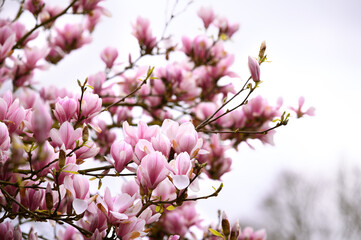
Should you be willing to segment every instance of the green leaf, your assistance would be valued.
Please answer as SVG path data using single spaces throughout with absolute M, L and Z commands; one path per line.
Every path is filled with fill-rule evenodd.
M 172 205 L 171 205 L 166 208 L 166 209 L 170 211 L 174 210 L 176 208 Z
M 75 174 L 79 174 L 79 173 L 74 171 L 62 170 L 62 172 L 65 172 Z
M 155 209 L 155 211 L 159 213 L 163 213 L 163 207 L 161 204 L 160 206 L 156 206 Z
M 219 232 L 211 228 L 209 228 L 209 230 L 213 235 L 223 238 L 221 239 L 225 239 L 225 237 L 223 236 L 224 235 Z

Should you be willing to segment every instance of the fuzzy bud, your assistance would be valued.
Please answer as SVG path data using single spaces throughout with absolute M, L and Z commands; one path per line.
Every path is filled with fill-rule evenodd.
M 227 218 L 227 216 L 224 211 L 222 215 L 222 220 L 221 222 L 223 234 L 225 235 L 226 239 L 228 239 L 228 235 L 229 236 L 231 232 L 230 228 L 230 224 Z

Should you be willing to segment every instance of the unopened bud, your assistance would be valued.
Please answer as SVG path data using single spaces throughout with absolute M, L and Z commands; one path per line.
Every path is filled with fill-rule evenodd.
M 46 202 L 46 206 L 48 210 L 51 210 L 53 207 L 53 196 L 51 187 L 49 183 L 47 185 L 45 197 Z
M 65 151 L 61 149 L 59 153 L 59 162 L 58 164 L 60 169 L 64 167 L 65 166 L 65 162 L 66 156 Z
M 89 131 L 88 126 L 86 126 L 83 128 L 82 135 L 82 139 L 84 143 L 88 141 L 89 137 Z
M 224 211 L 222 214 L 222 220 L 221 222 L 223 234 L 225 235 L 226 239 L 228 239 L 228 235 L 229 237 L 231 231 L 230 230 L 230 224 L 227 218 L 227 216 Z
M 261 44 L 259 52 L 259 58 L 261 61 L 264 56 L 266 49 L 266 43 L 264 40 Z
M 240 230 L 240 226 L 238 220 L 237 220 L 235 224 L 233 226 L 231 230 L 230 240 L 237 240 L 239 235 Z

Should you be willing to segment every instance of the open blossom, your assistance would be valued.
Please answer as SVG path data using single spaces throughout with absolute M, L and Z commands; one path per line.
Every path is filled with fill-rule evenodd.
M 298 119 L 299 118 L 305 115 L 314 116 L 315 112 L 315 108 L 313 107 L 308 108 L 306 111 L 302 111 L 302 108 L 304 104 L 305 100 L 305 99 L 302 95 L 299 99 L 299 105 L 297 109 L 292 107 L 289 108 L 294 111 L 297 115 Z
M 89 189 L 89 181 L 86 177 L 79 175 L 76 174 L 72 177 L 69 175 L 64 178 L 64 185 L 67 190 L 71 193 L 72 197 L 72 205 L 76 213 L 79 214 L 83 213 L 88 207 Z
M 140 46 L 147 54 L 151 53 L 156 44 L 156 39 L 152 34 L 152 32 L 150 28 L 150 24 L 149 20 L 146 19 L 139 16 L 136 21 L 136 22 L 133 26 L 133 30 L 132 34 L 136 37 L 138 41 Z
M 229 23 L 228 19 L 221 17 L 223 18 L 218 18 L 217 25 L 219 29 L 219 36 L 225 35 L 227 38 L 231 38 L 232 37 L 234 33 L 238 31 L 240 26 L 239 27 L 239 23 L 235 23 L 231 24 Z
M 202 138 L 198 138 L 198 134 L 194 127 L 193 123 L 187 122 L 180 125 L 178 123 L 168 119 L 163 122 L 162 126 L 162 130 L 168 137 L 171 140 L 173 148 L 177 153 L 186 152 L 192 156 L 198 152 L 202 146 L 203 142 Z
M 114 224 L 118 224 L 123 220 L 129 219 L 129 215 L 131 215 L 128 211 L 134 203 L 136 194 L 132 196 L 126 193 L 116 194 L 118 195 L 112 196 L 111 197 L 111 192 L 108 186 L 105 190 L 103 199 L 99 198 L 97 200 L 102 207 L 103 211 L 107 216 L 107 219 L 109 223 Z
M 50 132 L 50 137 L 52 140 L 50 143 L 55 147 L 59 147 L 59 148 L 63 146 L 63 144 L 66 149 L 72 149 L 75 145 L 75 141 L 79 140 L 81 138 L 82 134 L 82 129 L 78 128 L 74 130 L 74 127 L 68 122 L 64 122 L 60 127 L 58 130 L 53 128 Z
M 170 169 L 173 174 L 172 179 L 173 177 L 173 183 L 177 188 L 181 190 L 186 188 L 190 183 L 189 177 L 190 177 L 192 166 L 191 160 L 189 154 L 186 152 L 182 152 L 177 156 L 175 160 L 173 160 L 169 163 L 170 167 L 169 169 Z
M 254 82 L 259 82 L 260 80 L 260 68 L 259 64 L 257 60 L 249 56 L 248 59 L 248 65 L 251 75 L 252 78 Z
M 102 104 L 102 100 L 97 94 L 89 93 L 91 92 L 86 92 L 83 96 L 81 107 L 81 118 L 89 119 L 96 115 L 101 109 Z M 80 105 L 78 104 L 77 108 L 77 112 L 79 112 Z
M 244 232 L 240 231 L 238 238 L 238 240 L 266 240 L 266 231 L 263 229 L 259 230 L 255 232 L 254 232 L 253 228 L 249 227 L 246 227 L 243 231 Z
M 57 34 L 55 38 L 55 39 L 52 40 L 51 45 L 60 47 L 63 51 L 68 53 L 83 46 L 85 44 L 89 43 L 91 40 L 91 38 L 83 33 L 87 33 L 86 32 L 83 25 L 79 24 L 66 24 L 63 29 L 57 28 L 56 29 Z
M 10 134 L 21 129 L 22 129 L 23 125 L 22 123 L 25 118 L 26 113 L 24 109 L 20 104 L 18 99 L 13 100 L 13 97 L 10 91 L 8 91 L 1 97 L 0 98 L 0 121 L 2 121 L 8 126 L 9 132 Z
M 93 93 L 100 95 L 102 91 L 104 82 L 106 81 L 106 76 L 105 72 L 99 72 L 95 74 L 89 76 L 88 80 L 88 84 L 93 87 Z

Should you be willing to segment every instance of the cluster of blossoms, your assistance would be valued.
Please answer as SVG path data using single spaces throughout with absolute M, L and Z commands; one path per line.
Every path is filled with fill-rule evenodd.
M 149 239 L 183 239 L 193 234 L 193 229 L 205 230 L 204 239 L 247 239 L 262 240 L 266 238 L 265 231 L 253 232 L 252 228 L 227 227 L 222 225 L 221 229 L 208 231 L 196 209 L 195 201 L 217 196 L 222 188 L 222 183 L 211 195 L 199 196 L 199 178 L 220 180 L 225 173 L 231 170 L 232 159 L 225 152 L 254 138 L 271 145 L 275 128 L 287 124 L 289 115 L 281 112 L 281 102 L 273 107 L 261 96 L 249 98 L 261 83 L 260 66 L 266 59 L 266 45 L 262 44 L 257 58 L 249 57 L 248 61 L 250 77 L 239 91 L 230 83 L 223 84 L 224 77 L 239 78 L 231 69 L 235 57 L 226 51 L 224 44 L 237 32 L 239 25 L 229 23 L 227 19 L 219 17 L 209 8 L 202 8 L 197 12 L 203 23 L 205 32 L 195 37 L 183 36 L 181 46 L 164 44 L 171 37 L 153 36 L 148 19 L 139 17 L 133 25 L 133 34 L 139 44 L 140 54 L 134 61 L 130 55 L 128 66 L 121 65 L 117 48 L 107 47 L 101 52 L 100 57 L 104 64 L 103 70 L 89 76 L 84 82 L 78 81 L 80 91 L 73 93 L 66 89 L 51 87 L 36 90 L 34 79 L 36 69 L 45 70 L 48 65 L 55 65 L 73 51 L 90 42 L 91 35 L 102 15 L 109 13 L 100 4 L 100 0 L 73 0 L 64 8 L 51 6 L 42 0 L 27 0 L 20 3 L 18 15 L 11 19 L 0 19 L 0 121 L 0 235 L 5 239 L 41 239 L 40 233 L 32 228 L 26 233 L 23 227 L 23 219 L 42 222 L 51 221 L 63 226 L 57 234 L 59 239 L 139 239 L 145 237 Z M 147 63 L 140 64 L 145 56 L 165 55 L 166 65 L 148 69 Z M 81 15 L 83 21 L 59 26 L 57 19 L 67 14 Z M 29 31 L 19 19 L 24 12 L 31 14 L 37 23 Z M 300 117 L 313 114 L 314 109 L 302 110 L 304 99 L 300 97 L 299 108 L 291 108 Z M 103 178 L 119 178 L 119 188 L 102 187 Z M 228 104 L 236 97 L 243 94 L 243 100 L 237 106 L 227 109 Z M 45 36 L 45 46 L 32 46 L 33 40 Z M 92 191 L 90 181 L 97 181 L 99 191 Z M 182 53 L 183 57 L 171 61 L 173 52 Z M 206 32 L 210 27 L 216 30 L 215 36 L 207 36 Z M 84 164 L 93 161 L 98 165 L 87 169 Z

